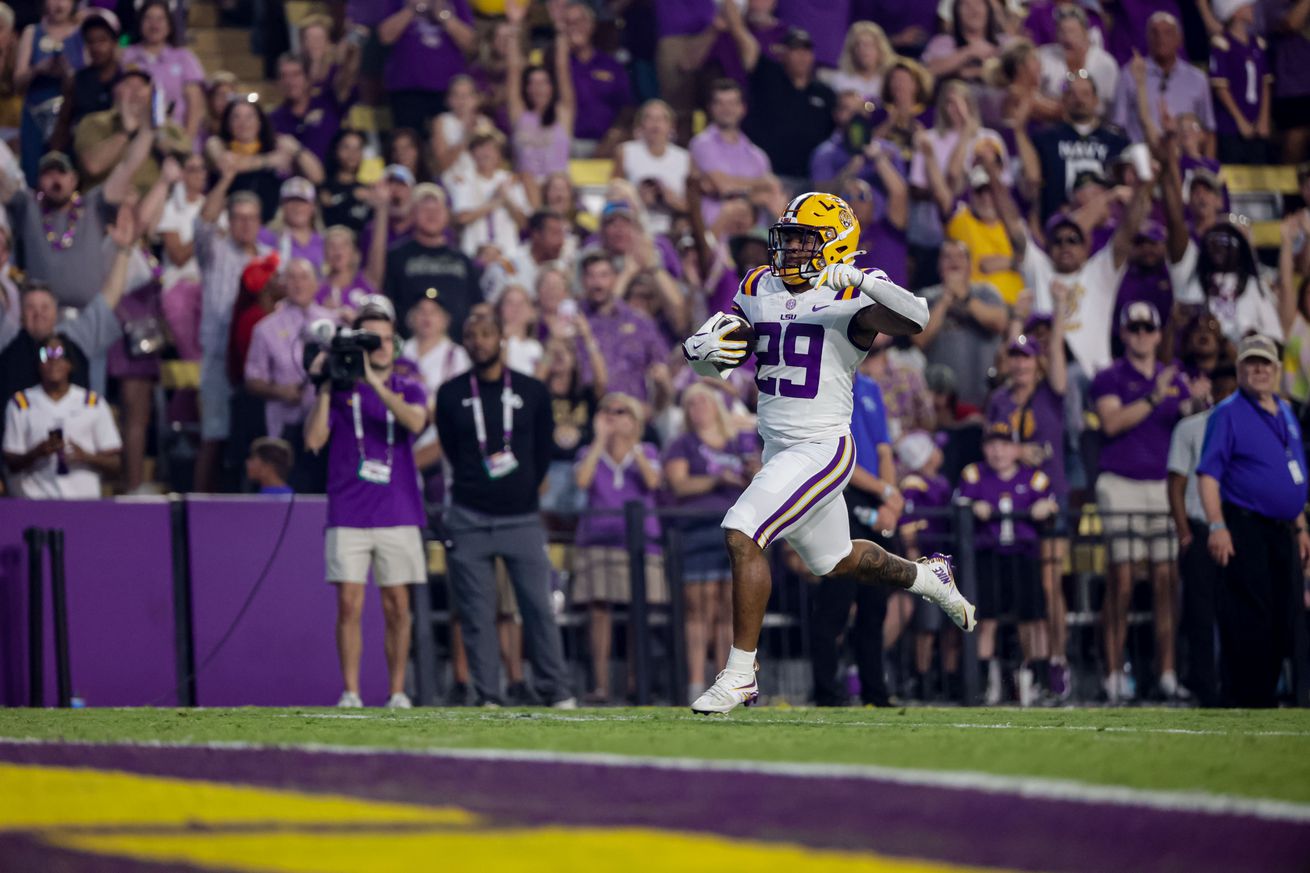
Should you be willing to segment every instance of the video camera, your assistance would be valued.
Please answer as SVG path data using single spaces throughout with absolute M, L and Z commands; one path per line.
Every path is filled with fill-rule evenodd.
M 331 381 L 334 390 L 348 390 L 365 377 L 364 355 L 381 348 L 381 337 L 368 331 L 335 326 L 330 320 L 322 319 L 310 325 L 307 332 L 305 351 L 305 366 L 307 370 L 320 351 L 327 351 L 327 360 L 318 381 Z

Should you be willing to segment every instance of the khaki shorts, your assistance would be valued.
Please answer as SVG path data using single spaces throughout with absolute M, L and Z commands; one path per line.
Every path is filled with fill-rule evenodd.
M 421 532 L 417 526 L 375 528 L 329 527 L 326 532 L 325 555 L 328 581 L 363 583 L 367 580 L 370 567 L 378 587 L 427 583 L 427 572 Z
M 1170 525 L 1166 485 L 1165 480 L 1133 480 L 1110 473 L 1100 473 L 1096 483 L 1098 508 L 1103 515 L 1103 531 L 1109 544 L 1110 560 L 1116 563 L 1146 560 L 1156 563 L 1171 561 L 1176 558 L 1176 542 Z
M 631 602 L 631 588 L 628 551 L 624 548 L 591 546 L 575 548 L 574 553 L 574 570 L 571 588 L 571 602 L 579 605 L 595 602 L 625 604 Z M 647 552 L 645 560 L 647 603 L 665 603 L 669 600 L 664 578 L 662 554 Z

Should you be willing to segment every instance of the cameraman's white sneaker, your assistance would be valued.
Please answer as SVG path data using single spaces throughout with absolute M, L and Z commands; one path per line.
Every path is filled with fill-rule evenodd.
M 361 698 L 357 693 L 349 691 L 344 691 L 339 699 L 337 706 L 339 708 L 362 708 L 363 704 Z
M 410 698 L 404 692 L 398 692 L 391 695 L 386 705 L 386 709 L 399 710 L 408 710 L 413 708 Z
M 757 702 L 759 697 L 758 686 L 755 671 L 749 673 L 725 670 L 718 674 L 715 683 L 696 699 L 691 705 L 691 710 L 695 713 L 705 715 L 716 713 L 725 714 L 740 705 L 750 706 Z

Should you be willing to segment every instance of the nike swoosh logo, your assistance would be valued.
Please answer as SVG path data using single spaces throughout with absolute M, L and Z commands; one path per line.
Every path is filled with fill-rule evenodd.
M 815 305 L 812 307 L 812 311 L 817 312 L 830 307 L 833 304 L 826 304 L 824 305 Z
M 699 351 L 703 346 L 705 341 L 703 340 L 694 343 L 692 347 L 693 351 Z

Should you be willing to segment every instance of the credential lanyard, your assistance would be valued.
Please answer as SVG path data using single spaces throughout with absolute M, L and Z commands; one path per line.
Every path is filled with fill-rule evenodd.
M 502 405 L 503 451 L 510 452 L 513 428 L 513 409 L 511 397 L 510 369 L 502 364 L 503 384 L 501 397 Z M 470 385 L 475 432 L 481 454 L 485 461 L 488 457 L 486 424 L 480 398 L 480 393 L 476 376 L 470 371 Z
M 1263 409 L 1243 390 L 1242 394 L 1244 398 L 1256 411 L 1257 415 L 1274 434 L 1282 445 L 1289 460 L 1293 458 L 1290 443 L 1291 430 L 1290 413 L 1287 408 L 1275 400 L 1278 412 L 1271 417 L 1280 421 L 1283 425 L 1281 429 L 1276 426 L 1274 422 L 1269 421 Z
M 361 397 L 357 389 L 352 396 L 352 414 L 354 430 L 361 462 L 367 460 L 365 449 L 361 407 Z M 394 432 L 394 416 L 390 409 L 386 409 L 387 448 L 386 455 L 386 466 L 391 468 L 393 460 Z

